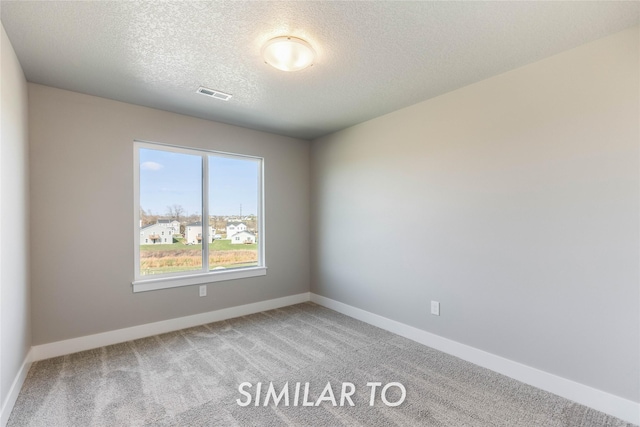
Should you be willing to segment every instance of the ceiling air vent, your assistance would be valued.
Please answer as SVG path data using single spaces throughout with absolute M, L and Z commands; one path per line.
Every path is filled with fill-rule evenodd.
M 232 96 L 233 95 L 229 94 L 215 90 L 203 87 L 199 87 L 201 88 L 198 88 L 197 93 L 198 93 L 217 99 L 225 101 L 228 101 Z

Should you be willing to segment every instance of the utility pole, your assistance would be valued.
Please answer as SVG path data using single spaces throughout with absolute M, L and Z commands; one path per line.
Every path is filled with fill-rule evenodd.
M 242 205 L 240 202 L 240 219 L 242 219 Z

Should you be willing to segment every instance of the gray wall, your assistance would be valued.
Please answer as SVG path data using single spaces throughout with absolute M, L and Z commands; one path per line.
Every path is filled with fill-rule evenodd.
M 29 121 L 30 125 L 32 274 L 33 345 L 41 344 L 285 296 L 309 291 L 309 142 L 250 130 L 29 83 Z M 198 297 L 197 286 L 170 289 L 132 294 L 131 285 L 134 272 L 133 223 L 133 139 L 205 148 L 265 157 L 266 246 L 267 276 L 209 284 L 208 297 Z
M 28 220 L 29 216 L 28 199 L 28 134 L 27 83 L 17 58 L 3 27 L 1 31 L 0 62 L 0 153 L 0 404 L 4 404 L 11 386 L 25 360 L 31 345 L 29 267 L 28 244 L 29 239 Z
M 312 142 L 312 209 L 313 215 L 312 292 L 635 401 L 640 401 L 639 258 L 639 36 L 637 27 L 347 129 Z M 441 317 L 429 315 L 429 300 L 441 301 Z

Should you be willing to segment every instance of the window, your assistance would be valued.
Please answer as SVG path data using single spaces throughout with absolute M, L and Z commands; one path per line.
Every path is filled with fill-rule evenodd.
M 262 176 L 263 162 L 261 158 L 136 141 L 134 145 L 135 243 L 135 277 L 132 285 L 135 292 L 190 285 L 257 276 L 266 274 L 264 255 L 264 236 Z M 239 236 L 228 235 L 227 230 L 240 223 L 244 225 L 243 232 L 251 234 L 252 238 L 241 241 Z M 175 222 L 177 230 L 184 229 L 184 234 L 168 232 L 170 239 L 159 239 L 165 232 L 159 229 Z

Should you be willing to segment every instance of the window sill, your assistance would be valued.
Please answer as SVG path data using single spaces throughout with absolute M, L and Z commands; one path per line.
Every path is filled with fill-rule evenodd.
M 169 277 L 153 279 L 145 279 L 132 282 L 134 293 L 170 288 L 194 285 L 210 283 L 222 281 L 262 276 L 266 275 L 267 267 L 251 267 L 236 270 L 216 271 L 201 274 L 197 274 L 179 277 Z

